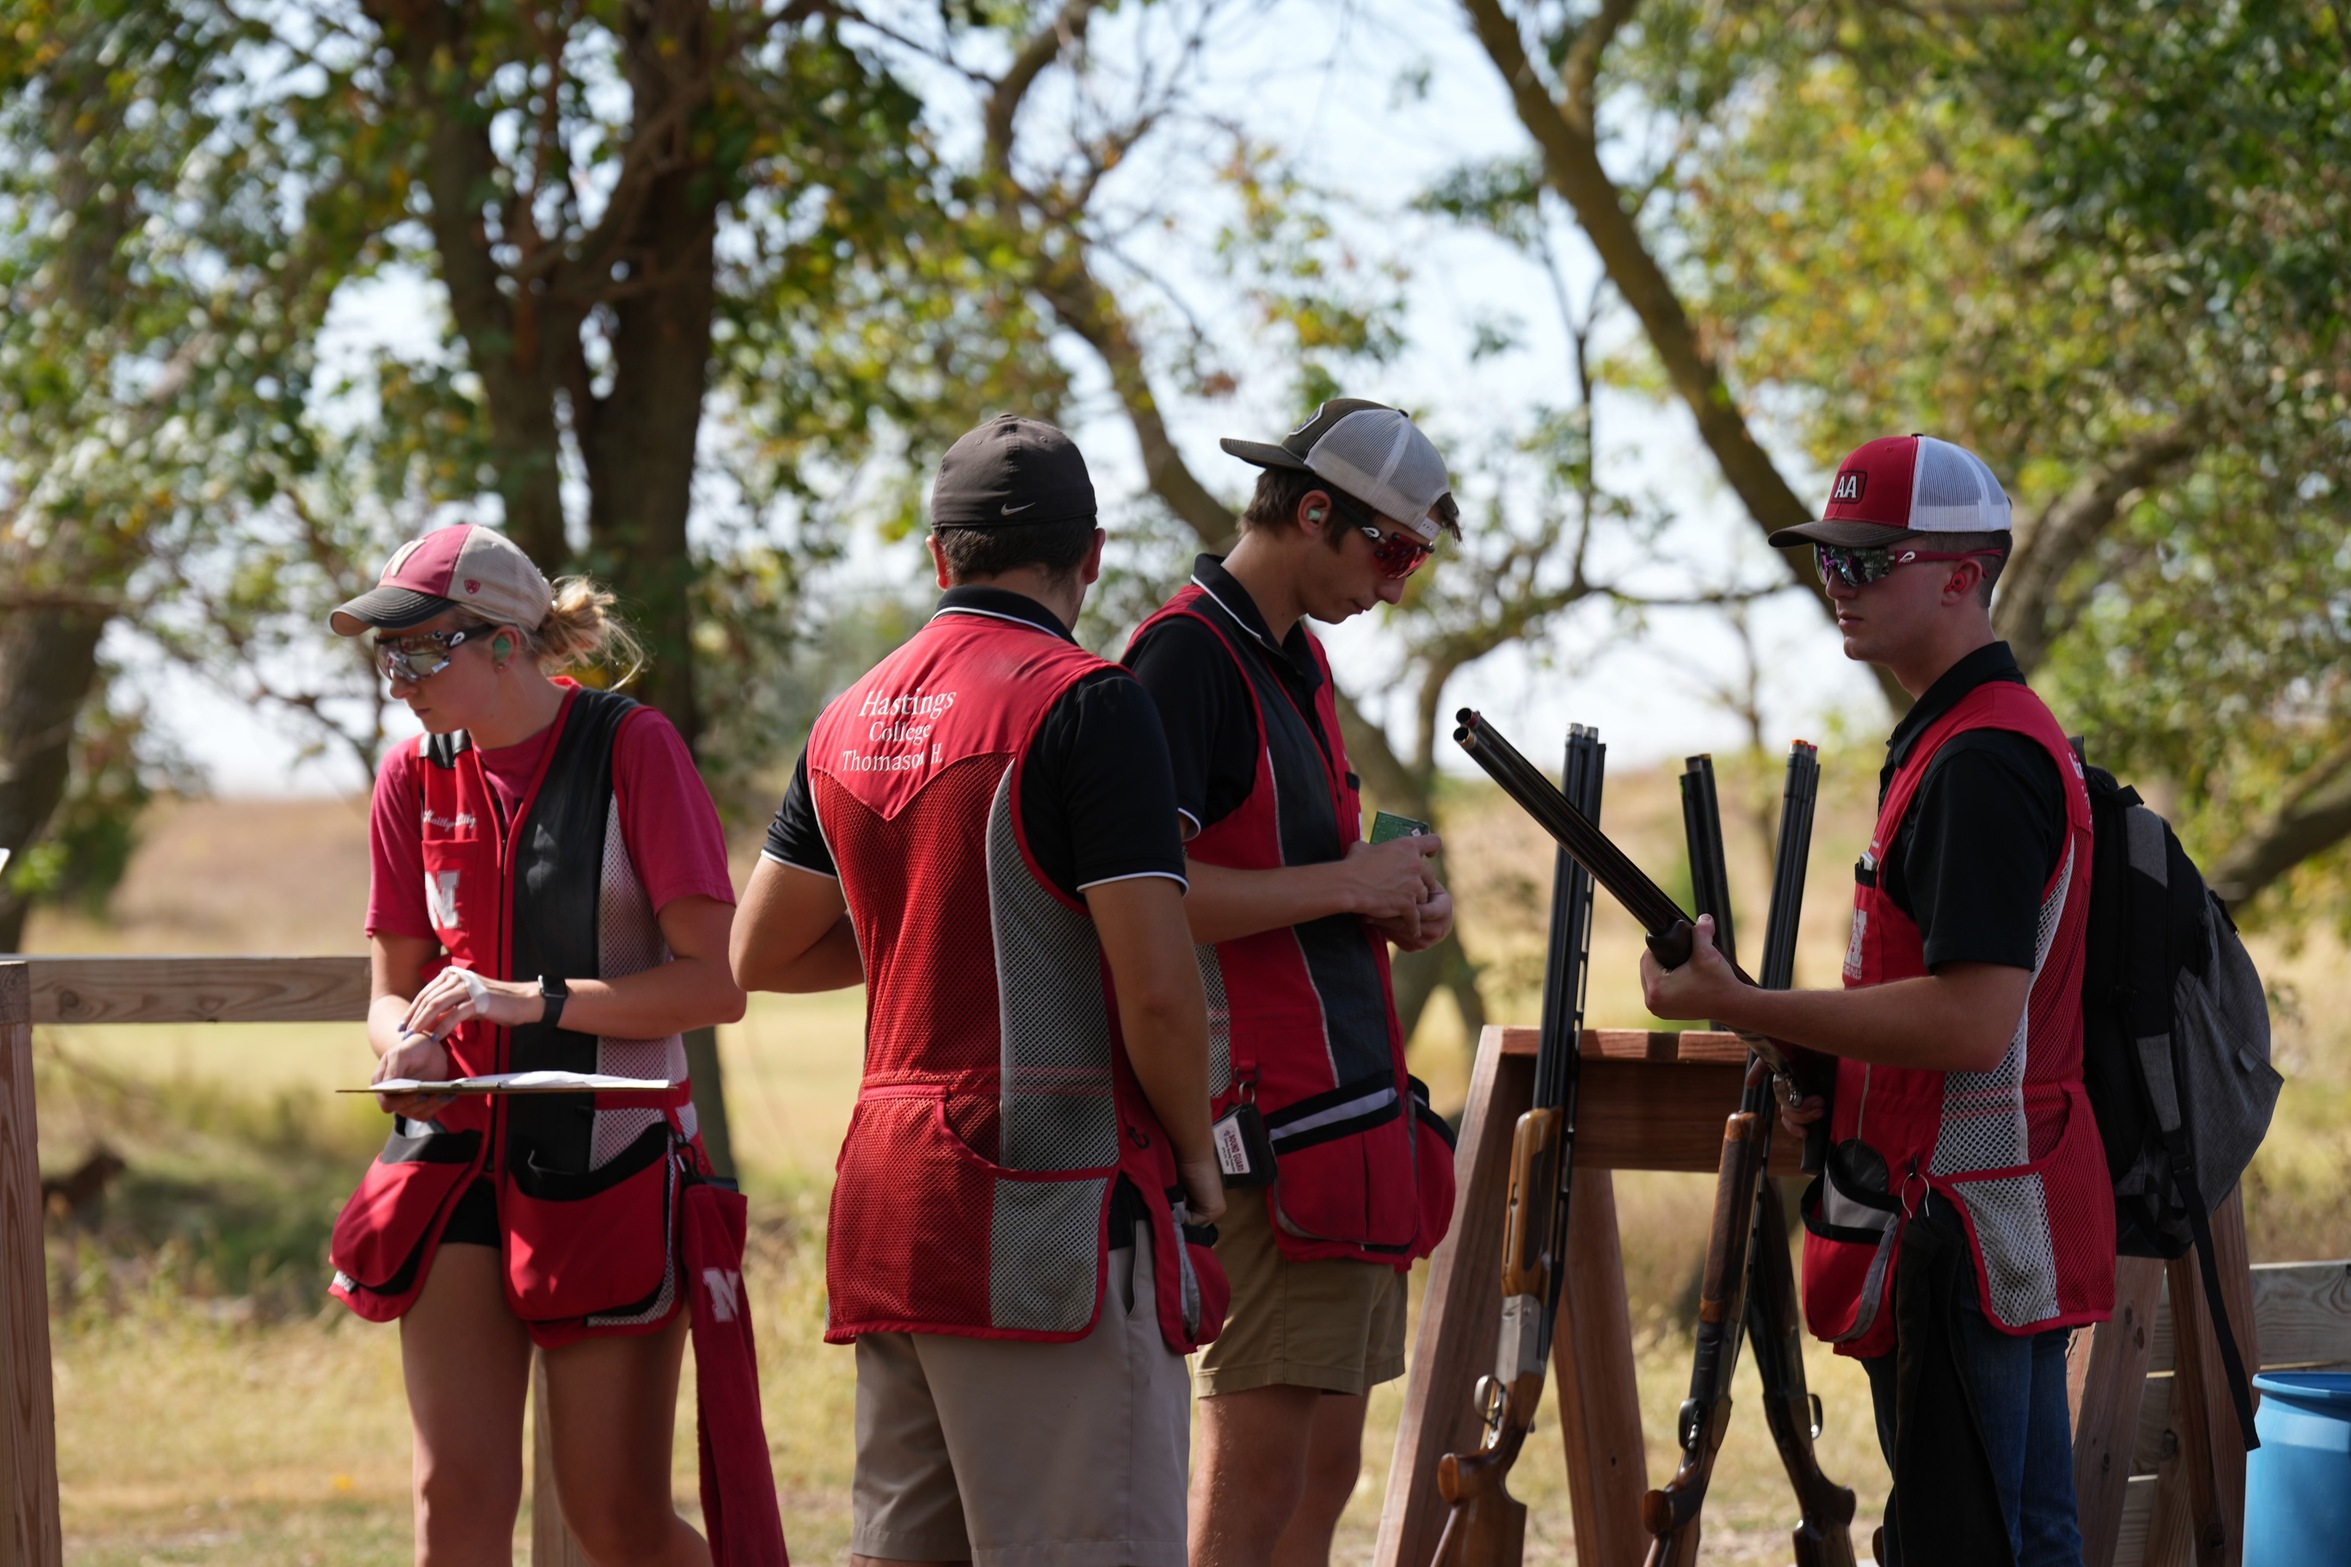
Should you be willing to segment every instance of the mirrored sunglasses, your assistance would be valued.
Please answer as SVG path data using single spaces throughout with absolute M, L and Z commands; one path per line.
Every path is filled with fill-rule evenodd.
M 1409 535 L 1394 533 L 1380 526 L 1374 516 L 1349 500 L 1334 496 L 1334 500 L 1364 535 L 1372 541 L 1372 555 L 1383 576 L 1390 579 L 1401 579 L 1409 576 L 1428 560 L 1434 546 Z
M 455 649 L 470 639 L 492 628 L 486 625 L 471 625 L 445 632 L 420 634 L 376 641 L 373 649 L 375 662 L 380 672 L 389 680 L 422 681 L 448 667 Z
M 1947 562 L 1979 557 L 1999 558 L 2003 552 L 1996 550 L 1978 550 L 1955 552 L 1926 551 L 1904 547 L 1855 547 L 1815 544 L 1816 565 L 1823 581 L 1841 580 L 1850 587 L 1859 588 L 1882 580 L 1899 566 L 1916 562 Z

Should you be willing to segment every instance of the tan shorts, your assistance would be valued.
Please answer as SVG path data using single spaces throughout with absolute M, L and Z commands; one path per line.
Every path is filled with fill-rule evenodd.
M 899 1333 L 866 1334 L 858 1342 L 852 1549 L 860 1555 L 896 1560 L 973 1562 L 975 1567 L 1185 1567 L 1189 1420 L 1185 1361 L 1167 1348 L 1158 1324 L 1149 1245 L 1139 1229 L 1136 1246 L 1112 1252 L 1102 1314 L 1086 1339 L 1047 1343 Z
M 1292 1261 L 1279 1254 L 1264 1193 L 1236 1189 L 1218 1226 L 1216 1253 L 1232 1284 L 1232 1301 L 1222 1333 L 1199 1353 L 1195 1388 L 1202 1398 L 1276 1385 L 1302 1386 L 1340 1394 L 1358 1394 L 1403 1374 L 1407 1275 L 1384 1264 L 1344 1260 Z

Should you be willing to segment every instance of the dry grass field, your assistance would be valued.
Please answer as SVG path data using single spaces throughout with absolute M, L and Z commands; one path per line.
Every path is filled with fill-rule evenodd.
M 55 1351 L 69 1559 L 95 1567 L 156 1563 L 389 1564 L 408 1560 L 406 1428 L 395 1335 L 321 1303 L 323 1239 L 338 1203 L 383 1130 L 368 1102 L 326 1092 L 365 1079 L 366 1054 L 356 1025 L 43 1029 L 36 1034 L 45 1171 L 69 1169 L 102 1141 L 129 1164 L 94 1223 L 52 1232 Z M 795 1555 L 808 1563 L 846 1558 L 851 1357 L 821 1343 L 823 1215 L 832 1159 L 856 1090 L 862 1013 L 855 994 L 816 998 L 757 997 L 744 1024 L 721 1032 L 732 1116 L 756 1227 L 751 1273 L 771 1445 Z M 40 919 L 28 943 L 35 951 L 316 952 L 356 951 L 365 877 L 363 816 L 340 802 L 225 802 L 162 810 L 107 922 Z M 2278 1052 L 2291 1084 L 2247 1192 L 2256 1259 L 2351 1255 L 2351 1220 L 2340 1199 L 2351 1156 L 2351 993 L 2340 945 L 2316 936 L 2294 951 L 2265 936 L 2254 947 L 2278 995 Z M 1457 803 L 1452 868 L 1474 954 L 1489 967 L 1493 1016 L 1532 1017 L 1550 850 L 1494 798 L 1470 792 Z M 1675 1312 L 1703 1241 L 1711 1191 L 1705 1178 L 1654 1175 L 1618 1179 L 1653 1474 L 1686 1377 L 1687 1339 Z M 1739 1407 L 1708 1514 L 1709 1562 L 1785 1563 L 1789 1507 L 1751 1398 Z M 1875 760 L 1829 757 L 1798 977 L 1832 984 L 1842 947 L 1848 864 L 1859 846 Z M 1866 1526 L 1885 1489 L 1858 1368 L 1816 1353 L 1809 1370 L 1829 1412 L 1823 1465 L 1861 1493 Z M 1760 766 L 1725 765 L 1724 796 L 1744 946 L 1759 944 L 1774 779 Z M 1681 881 L 1678 804 L 1667 773 L 1612 779 L 1608 823 L 1668 886 Z M 1512 1484 L 1533 1508 L 1529 1562 L 1573 1561 L 1555 1423 L 1546 1416 Z M 1596 1024 L 1642 1025 L 1630 924 L 1607 908 L 1597 932 L 1590 1015 Z M 1393 1385 L 1374 1399 L 1363 1481 L 1343 1527 L 1339 1561 L 1368 1560 L 1399 1402 Z M 1417 1068 L 1445 1102 L 1462 1096 L 1468 1047 L 1454 1011 L 1440 1000 L 1413 1042 Z M 677 1495 L 694 1497 L 690 1416 L 678 1445 Z

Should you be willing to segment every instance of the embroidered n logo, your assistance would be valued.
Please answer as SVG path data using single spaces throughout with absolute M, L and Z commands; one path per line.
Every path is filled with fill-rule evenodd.
M 434 872 L 428 877 L 427 886 L 428 898 L 431 905 L 431 921 L 436 927 L 453 930 L 463 928 L 458 909 L 457 894 L 460 872 L 452 870 Z
M 713 1322 L 730 1322 L 736 1320 L 740 1313 L 741 1276 L 737 1271 L 710 1267 L 702 1269 L 702 1277 L 711 1302 Z

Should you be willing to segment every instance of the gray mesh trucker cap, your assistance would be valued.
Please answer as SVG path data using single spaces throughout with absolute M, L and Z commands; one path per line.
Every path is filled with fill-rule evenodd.
M 1427 437 L 1400 410 L 1365 399 L 1337 398 L 1324 402 L 1315 414 L 1276 444 L 1228 438 L 1219 441 L 1224 452 L 1260 467 L 1309 471 L 1426 542 L 1434 544 L 1441 530 L 1429 513 L 1451 488 L 1445 462 Z
M 1987 463 L 1966 448 L 1933 437 L 1915 434 L 1880 438 L 1861 445 L 1843 461 L 1832 483 L 1831 495 L 1819 520 L 1775 531 L 1767 541 L 1776 548 L 1811 542 L 1843 547 L 1880 547 L 1934 533 L 2011 531 L 2012 504 Z

